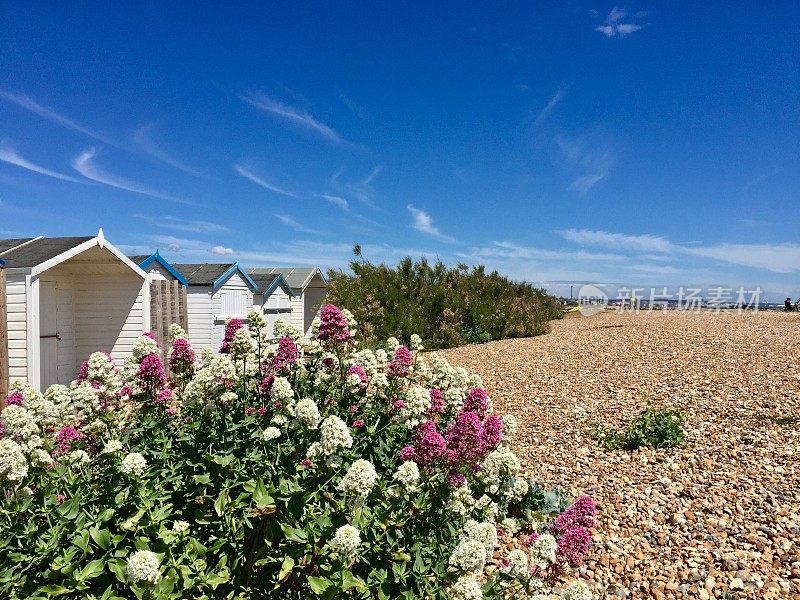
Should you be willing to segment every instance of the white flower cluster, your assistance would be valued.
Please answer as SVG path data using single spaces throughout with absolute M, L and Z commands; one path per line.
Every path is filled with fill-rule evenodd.
M 378 478 L 375 468 L 370 462 L 364 459 L 357 459 L 350 467 L 336 489 L 346 494 L 357 496 L 365 497 L 369 495 L 376 483 Z
M 302 339 L 303 334 L 295 325 L 286 323 L 282 318 L 277 318 L 273 329 L 273 333 L 276 338 L 287 336 L 291 338 L 293 341 L 298 342 Z M 319 323 L 319 319 L 315 317 L 315 321 L 317 324 L 316 332 L 318 332 Z
M 338 554 L 347 560 L 354 558 L 357 552 L 358 547 L 361 542 L 360 533 L 358 529 L 350 525 L 345 525 L 338 528 L 330 544 Z
M 120 465 L 120 471 L 125 474 L 140 477 L 142 476 L 147 465 L 147 462 L 143 455 L 137 452 L 131 452 L 124 457 Z
M 80 449 L 76 449 L 66 454 L 64 458 L 66 462 L 73 465 L 77 465 L 86 464 L 92 461 L 91 460 L 88 454 L 85 450 Z
M 319 455 L 328 457 L 334 454 L 341 448 L 352 448 L 353 440 L 348 427 L 341 418 L 335 415 L 329 415 L 322 423 L 320 427 L 321 435 L 321 441 L 312 443 L 309 447 L 307 451 L 308 458 L 314 458 Z
M 237 399 L 238 395 L 234 392 L 230 391 L 225 391 L 227 392 L 222 393 L 219 398 L 220 404 L 224 405 L 231 403 Z
M 421 337 L 416 334 L 412 334 L 410 338 L 410 349 L 415 352 L 423 350 L 424 348 Z
M 298 422 L 299 423 L 307 428 L 312 430 L 317 429 L 321 418 L 318 406 L 312 399 L 308 398 L 300 399 L 295 406 L 295 415 Z
M 514 437 L 518 429 L 518 422 L 516 417 L 512 414 L 509 413 L 502 416 L 502 429 L 503 441 L 508 444 Z
M 453 551 L 449 559 L 449 565 L 460 572 L 471 573 L 478 573 L 483 571 L 486 563 L 486 551 L 483 543 L 477 540 L 468 538 L 461 540 Z
M 469 484 L 464 485 L 453 489 L 450 497 L 446 506 L 447 509 L 460 515 L 465 516 L 470 515 L 475 505 L 475 501 L 472 494 Z
M 188 532 L 190 528 L 190 524 L 183 520 L 176 520 L 173 524 L 172 531 L 177 534 L 180 535 L 184 534 Z
M 450 590 L 450 594 L 453 600 L 482 600 L 483 596 L 481 586 L 479 581 L 472 577 L 466 576 L 461 576 L 454 584 Z
M 28 464 L 21 447 L 13 440 L 8 438 L 0 439 L 0 477 L 12 482 L 19 482 L 27 476 L 28 470 Z
M 509 534 L 514 535 L 518 533 L 522 528 L 522 524 L 519 519 L 512 517 L 506 517 L 499 522 L 498 525 L 502 530 Z
M 566 588 L 564 590 L 561 596 L 562 600 L 592 600 L 592 595 L 587 585 L 581 581 L 575 581 Z
M 279 438 L 281 435 L 281 431 L 277 427 L 271 426 L 265 429 L 262 434 L 265 441 L 270 441 Z
M 107 441 L 104 446 L 102 452 L 104 454 L 116 453 L 123 450 L 123 444 L 121 441 L 114 439 Z
M 488 522 L 478 522 L 474 520 L 470 520 L 465 523 L 463 532 L 461 536 L 461 541 L 472 540 L 480 542 L 483 546 L 485 550 L 485 559 L 488 561 L 492 556 L 498 540 L 496 528 L 495 524 Z
M 180 338 L 189 339 L 186 332 L 179 324 L 173 323 L 169 326 L 169 339 L 170 343 L 171 343 Z
M 549 534 L 543 534 L 530 547 L 529 555 L 531 563 L 541 569 L 545 569 L 556 561 L 556 557 L 557 543 L 555 538 Z
M 431 401 L 429 389 L 417 384 L 413 384 L 407 391 L 404 405 L 399 411 L 399 417 L 405 424 L 410 429 L 416 428 L 425 418 L 425 414 L 431 408 Z
M 230 352 L 236 360 L 241 360 L 254 351 L 254 343 L 249 333 L 244 327 L 235 332 L 230 344 Z
M 511 576 L 517 578 L 522 578 L 530 575 L 528 556 L 522 549 L 513 549 L 507 556 L 507 565 L 504 570 Z
M 253 332 L 258 332 L 265 327 L 266 327 L 267 323 L 262 311 L 254 308 L 249 311 L 247 316 L 248 328 Z
M 401 345 L 399 341 L 396 337 L 392 336 L 393 337 L 389 337 L 386 341 L 386 345 L 389 350 L 393 352 L 395 350 Z
M 484 494 L 475 501 L 473 510 L 477 513 L 484 515 L 487 521 L 495 522 L 499 512 L 499 506 L 488 495 Z
M 460 410 L 469 389 L 477 386 L 482 388 L 482 383 L 479 377 L 471 374 L 462 367 L 454 367 L 445 359 L 435 352 L 428 355 L 429 364 L 422 365 L 421 370 L 425 379 L 426 385 L 430 388 L 437 388 L 442 391 L 446 406 L 449 411 L 456 412 Z
M 107 354 L 100 352 L 93 352 L 89 358 L 88 363 L 87 379 L 99 386 L 97 389 L 101 394 L 106 395 L 117 394 L 122 386 L 122 381 L 119 372 L 114 363 Z
M 27 440 L 33 436 L 38 436 L 40 432 L 35 415 L 22 406 L 18 405 L 7 405 L 0 414 L 4 423 L 6 435 L 13 435 L 18 439 Z
M 285 405 L 289 404 L 293 405 L 294 392 L 288 379 L 284 377 L 276 377 L 272 385 L 270 396 L 272 400 L 281 402 Z
M 159 350 L 157 342 L 150 337 L 142 335 L 137 338 L 132 350 L 132 357 L 136 364 L 140 363 L 144 357 L 150 354 L 158 354 Z
M 85 382 L 80 383 L 72 382 L 70 390 L 70 398 L 72 407 L 72 411 L 78 420 L 83 421 L 91 420 L 96 413 L 100 411 L 100 400 L 98 390 L 89 383 Z
M 418 466 L 414 461 L 404 461 L 397 469 L 393 475 L 394 480 L 399 482 L 409 490 L 415 490 L 419 482 L 420 478 L 420 474 Z
M 497 493 L 504 479 L 516 476 L 520 468 L 520 462 L 516 455 L 507 447 L 500 447 L 489 454 L 486 458 L 481 466 L 480 474 L 490 493 Z
M 160 578 L 160 560 L 156 554 L 147 550 L 139 550 L 130 555 L 127 562 L 127 568 L 128 578 L 131 583 L 147 585 L 155 585 Z

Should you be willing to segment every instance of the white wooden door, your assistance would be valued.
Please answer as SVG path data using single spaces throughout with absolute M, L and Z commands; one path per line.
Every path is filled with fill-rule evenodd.
M 58 382 L 58 342 L 59 334 L 57 330 L 57 309 L 58 287 L 57 282 L 47 281 L 40 281 L 39 307 L 40 329 L 40 388 L 43 392 L 51 385 Z

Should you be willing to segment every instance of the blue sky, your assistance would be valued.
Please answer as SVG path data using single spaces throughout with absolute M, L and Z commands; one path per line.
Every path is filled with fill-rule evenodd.
M 395 261 L 406 254 L 486 265 L 561 293 L 569 283 L 764 287 L 772 297 L 800 294 L 800 122 L 800 17 L 792 3 L 650 3 L 604 4 L 575 2 L 421 3 L 238 3 L 233 7 L 150 2 L 133 8 L 111 3 L 40 3 L 22 9 L 0 1 L 0 236 L 77 235 L 103 228 L 109 240 L 127 250 L 141 252 L 158 249 L 171 260 L 240 261 L 246 264 L 345 266 L 357 241 L 371 261 Z

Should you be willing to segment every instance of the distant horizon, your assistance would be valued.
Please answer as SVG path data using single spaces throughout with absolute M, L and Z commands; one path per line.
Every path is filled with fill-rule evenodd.
M 269 5 L 193 6 L 166 3 L 126 7 L 54 5 L 7 13 L 0 55 L 0 237 L 76 235 L 103 227 L 112 243 L 136 255 L 160 248 L 170 260 L 347 268 L 356 241 L 370 261 L 394 264 L 404 256 L 484 265 L 511 278 L 558 291 L 583 283 L 636 287 L 760 287 L 769 298 L 800 296 L 800 153 L 797 118 L 800 95 L 800 13 L 791 5 L 746 6 L 610 4 L 582 2 L 539 6 L 508 2 L 398 6 Z

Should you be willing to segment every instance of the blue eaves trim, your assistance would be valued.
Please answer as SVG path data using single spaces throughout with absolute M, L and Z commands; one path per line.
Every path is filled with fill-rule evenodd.
M 4 259 L 0 259 L 0 267 L 4 267 L 5 265 L 5 261 Z
M 276 278 L 275 278 L 270 286 L 264 292 L 265 299 L 275 291 L 281 282 L 282 282 L 290 297 L 296 296 L 292 289 L 281 273 L 278 273 Z
M 236 272 L 238 271 L 255 292 L 258 288 L 258 287 L 249 275 L 241 267 L 238 261 L 237 261 L 227 270 L 214 281 L 212 286 L 215 291 L 219 287 L 224 284 L 227 279 Z
M 158 249 L 156 252 L 137 265 L 142 269 L 144 269 L 150 266 L 153 262 L 157 262 L 163 267 L 184 286 L 188 286 L 188 283 L 184 276 L 179 273 L 174 267 L 160 255 Z

